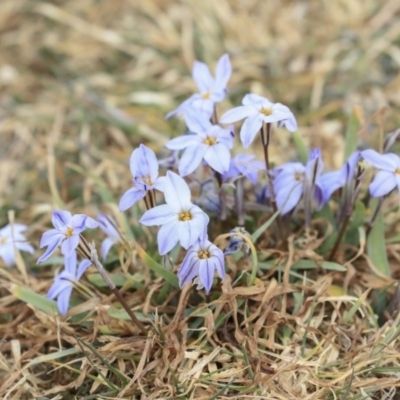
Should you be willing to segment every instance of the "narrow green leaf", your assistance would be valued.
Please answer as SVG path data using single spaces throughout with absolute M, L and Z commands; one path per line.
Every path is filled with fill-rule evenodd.
M 30 361 L 24 368 L 28 368 L 34 365 L 43 363 L 59 359 L 67 356 L 70 355 L 81 353 L 80 349 L 75 348 L 72 348 L 68 349 L 52 353 L 39 356 Z
M 328 261 L 323 261 L 322 264 L 322 268 L 324 268 L 326 270 L 330 270 L 344 272 L 347 270 L 345 267 L 337 263 Z
M 358 143 L 358 139 L 357 135 L 359 128 L 360 130 L 360 125 L 358 120 L 354 108 L 349 119 L 345 135 L 345 143 L 344 156 L 344 160 L 347 160 L 353 152 L 357 149 Z
M 142 260 L 151 270 L 164 279 L 174 287 L 179 289 L 179 282 L 177 276 L 173 273 L 158 263 L 154 260 L 137 244 L 134 245 L 137 247 L 139 257 L 142 259 Z
M 262 225 L 251 235 L 252 242 L 255 243 L 260 236 L 268 229 L 277 217 L 279 215 L 280 211 L 278 210 Z
M 387 259 L 384 223 L 382 210 L 380 210 L 376 218 L 374 225 L 369 234 L 367 240 L 367 253 L 375 267 L 386 276 L 391 276 L 390 269 L 388 259 Z M 371 199 L 371 209 L 377 206 L 379 200 L 375 199 Z
M 46 313 L 50 315 L 55 313 L 59 313 L 58 310 L 57 303 L 54 301 L 49 299 L 42 295 L 36 293 L 24 287 L 14 284 L 12 284 L 9 289 L 12 294 L 19 299 Z

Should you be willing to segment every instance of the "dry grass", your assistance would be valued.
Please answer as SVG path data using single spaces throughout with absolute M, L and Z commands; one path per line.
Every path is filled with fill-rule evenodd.
M 350 109 L 360 104 L 366 123 L 377 110 L 383 110 L 378 125 L 386 132 L 399 127 L 400 85 L 400 4 L 398 0 L 297 1 L 125 0 L 78 0 L 45 2 L 24 0 L 1 0 L 0 5 L 0 196 L 1 226 L 7 223 L 9 210 L 15 210 L 17 221 L 30 225 L 29 237 L 35 245 L 49 223 L 49 214 L 57 206 L 94 216 L 101 207 L 123 222 L 115 203 L 130 184 L 127 162 L 133 148 L 144 141 L 157 150 L 183 127 L 177 121 L 165 121 L 163 116 L 194 89 L 189 70 L 194 59 L 201 59 L 212 65 L 226 51 L 230 53 L 234 71 L 230 86 L 230 101 L 236 104 L 249 89 L 291 106 L 301 125 L 300 133 L 311 146 L 322 146 L 327 167 L 338 167 L 342 161 L 344 132 Z M 54 275 L 54 267 L 35 265 L 35 258 L 27 258 L 14 269 L 0 268 L 0 393 L 2 399 L 50 398 L 55 399 L 135 398 L 148 399 L 400 399 L 400 323 L 398 316 L 378 325 L 372 306 L 377 288 L 393 293 L 394 278 L 382 275 L 363 255 L 355 262 L 348 260 L 347 273 L 314 269 L 301 273 L 291 268 L 305 253 L 294 235 L 289 251 L 278 254 L 273 265 L 263 262 L 255 286 L 246 287 L 249 259 L 229 260 L 229 277 L 207 297 L 191 288 L 179 292 L 159 279 L 154 279 L 136 252 L 124 269 L 115 258 L 109 265 L 121 285 L 125 298 L 150 329 L 147 338 L 140 335 L 93 273 L 86 284 L 95 295 L 70 310 L 68 320 L 17 300 L 22 287 L 45 295 Z M 274 142 L 273 162 L 295 157 L 295 152 L 288 153 L 289 134 L 283 133 Z M 361 144 L 379 145 L 379 129 L 370 122 L 360 136 Z M 392 276 L 400 277 L 398 244 L 390 244 Z M 271 255 L 267 237 L 257 245 L 262 255 Z M 136 230 L 136 214 L 129 221 Z

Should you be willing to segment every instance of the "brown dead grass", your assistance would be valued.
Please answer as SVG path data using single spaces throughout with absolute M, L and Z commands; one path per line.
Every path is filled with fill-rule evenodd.
M 181 129 L 178 122 L 166 122 L 163 116 L 194 89 L 189 70 L 195 58 L 213 65 L 223 52 L 230 52 L 234 73 L 230 83 L 232 104 L 238 103 L 244 93 L 251 90 L 291 106 L 300 121 L 300 132 L 311 146 L 322 146 L 327 166 L 336 168 L 342 162 L 344 130 L 349 110 L 360 104 L 366 118 L 385 106 L 384 131 L 398 128 L 400 99 L 399 1 L 350 0 L 293 2 L 289 1 L 190 0 L 177 2 L 171 0 L 55 1 L 1 0 L 0 5 L 0 206 L 3 225 L 7 223 L 7 210 L 15 209 L 17 221 L 30 224 L 30 237 L 35 244 L 48 225 L 50 211 L 64 203 L 68 209 L 95 215 L 100 203 L 98 179 L 118 198 L 131 182 L 126 162 L 133 148 L 143 140 L 156 149 Z M 348 265 L 348 275 L 315 270 L 290 285 L 287 277 L 297 253 L 282 253 L 279 266 L 284 277 L 280 282 L 270 270 L 263 271 L 252 288 L 235 282 L 249 261 L 231 262 L 231 272 L 221 289 L 206 299 L 194 290 L 168 293 L 161 304 L 152 298 L 163 289 L 163 280 L 152 281 L 140 261 L 130 273 L 141 272 L 146 277 L 141 291 L 125 291 L 125 297 L 135 311 L 144 310 L 146 324 L 150 329 L 148 337 L 140 336 L 130 321 L 111 317 L 106 311 L 115 300 L 107 293 L 92 286 L 97 296 L 70 311 L 69 317 L 88 311 L 85 322 L 60 319 L 20 302 L 7 289 L 14 283 L 45 294 L 53 276 L 49 268 L 36 269 L 34 259 L 29 260 L 27 271 L 0 269 L 0 378 L 0 395 L 2 399 L 49 398 L 54 399 L 91 398 L 192 399 L 398 399 L 400 347 L 398 317 L 378 327 L 371 306 L 370 290 L 388 288 L 394 280 L 376 275 L 374 268 L 362 257 Z M 296 156 L 288 149 L 289 134 L 274 138 L 273 162 Z M 359 141 L 378 144 L 377 131 L 369 126 Z M 69 349 L 76 352 L 51 360 L 48 355 Z M 396 257 L 399 251 L 393 244 L 390 249 Z M 393 263 L 393 274 L 399 273 L 397 263 Z M 83 344 L 91 344 L 97 354 Z M 296 300 L 300 306 L 294 315 Z

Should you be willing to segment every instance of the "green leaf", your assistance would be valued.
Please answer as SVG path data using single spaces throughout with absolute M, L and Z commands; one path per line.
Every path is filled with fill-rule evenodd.
M 354 109 L 353 110 L 349 119 L 345 135 L 345 141 L 344 160 L 347 160 L 354 151 L 356 151 L 358 143 L 358 137 L 357 133 L 360 128 L 360 125 Z
M 51 300 L 24 287 L 14 284 L 12 284 L 9 289 L 12 294 L 19 299 L 46 313 L 50 315 L 55 313 L 59 313 L 58 310 L 57 304 L 55 301 Z
M 373 226 L 368 236 L 367 241 L 367 252 L 374 266 L 381 272 L 387 276 L 391 275 L 389 264 L 387 257 L 384 225 L 383 214 L 381 209 L 376 218 Z M 378 205 L 378 199 L 371 199 L 371 210 Z
M 80 349 L 74 348 L 64 350 L 39 356 L 30 361 L 24 368 L 28 368 L 34 365 L 59 359 L 67 356 L 76 354 L 81 353 Z
M 278 210 L 262 225 L 251 235 L 251 239 L 254 244 L 260 236 L 268 229 L 277 217 L 279 215 L 280 211 Z
M 337 263 L 328 261 L 323 261 L 322 264 L 322 268 L 324 268 L 326 270 L 330 270 L 343 272 L 347 271 L 346 267 L 343 266 Z
M 112 273 L 108 275 L 112 281 L 117 287 L 121 287 L 125 285 L 129 285 L 129 286 L 137 289 L 141 287 L 140 283 L 144 281 L 144 275 L 137 273 L 138 274 L 124 276 L 116 273 Z M 104 280 L 99 273 L 91 273 L 86 275 L 89 282 L 98 287 L 108 287 L 108 284 Z
M 136 243 L 135 244 L 138 251 L 139 256 L 142 260 L 151 270 L 164 279 L 174 287 L 179 289 L 179 282 L 177 276 L 173 273 L 158 263 L 154 260 Z

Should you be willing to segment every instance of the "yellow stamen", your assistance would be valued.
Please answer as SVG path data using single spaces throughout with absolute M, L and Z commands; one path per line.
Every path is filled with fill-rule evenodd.
M 67 238 L 70 238 L 73 234 L 73 228 L 67 228 L 66 234 Z
M 269 116 L 273 114 L 273 110 L 269 108 L 262 108 L 260 111 L 260 113 L 264 114 L 265 116 Z
M 395 173 L 400 175 L 400 168 L 399 168 L 395 170 Z
M 201 259 L 207 259 L 211 257 L 211 256 L 210 252 L 206 249 L 203 249 L 198 252 L 198 257 Z
M 201 95 L 202 99 L 209 99 L 211 97 L 211 93 L 210 92 L 206 92 Z
M 301 173 L 297 173 L 299 172 L 295 173 L 295 180 L 299 181 L 302 180 L 303 176 L 303 174 Z
M 7 243 L 7 238 L 5 237 L 1 237 L 0 240 L 0 244 L 2 244 L 3 245 Z
M 215 138 L 211 137 L 207 137 L 204 141 L 205 144 L 209 146 L 211 146 L 215 144 L 216 144 L 217 140 Z
M 184 211 L 179 214 L 179 220 L 182 221 L 188 221 L 192 219 L 192 215 L 191 215 L 190 211 Z

